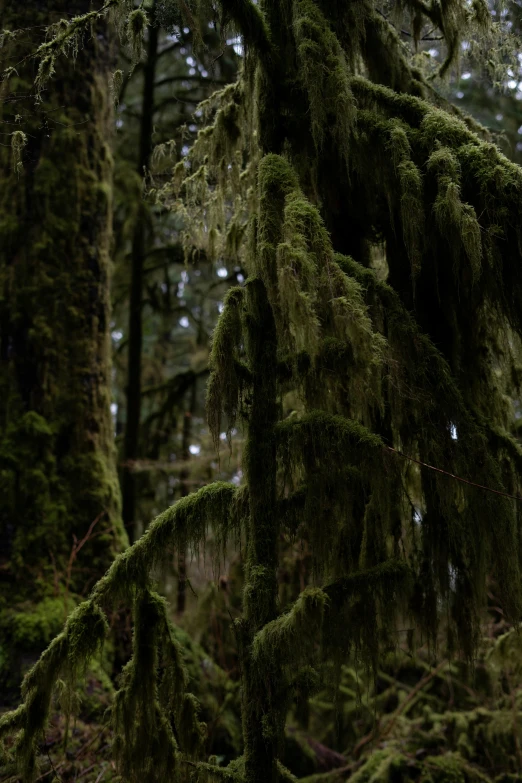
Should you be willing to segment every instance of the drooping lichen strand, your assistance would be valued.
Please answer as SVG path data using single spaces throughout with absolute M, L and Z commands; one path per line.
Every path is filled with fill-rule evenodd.
M 199 722 L 197 702 L 191 694 L 185 693 L 186 676 L 179 647 L 172 637 L 169 626 L 166 601 L 146 588 L 137 594 L 135 602 L 133 656 L 122 673 L 121 689 L 116 694 L 112 710 L 114 727 L 114 750 L 120 774 L 131 783 L 144 780 L 177 782 L 179 778 L 179 748 L 191 758 L 200 751 L 205 729 Z
M 129 15 L 127 22 L 127 36 L 134 61 L 139 63 L 143 50 L 144 34 L 148 25 L 148 19 L 144 10 L 140 7 L 132 11 Z
M 400 211 L 404 241 L 406 246 L 412 269 L 412 277 L 416 277 L 420 269 L 422 254 L 422 246 L 424 231 L 423 187 L 421 174 L 411 157 L 411 148 L 405 128 L 401 122 L 391 121 L 389 131 L 389 140 L 388 147 L 391 153 L 401 193 L 400 204 Z
M 237 287 L 228 290 L 223 303 L 223 310 L 213 334 L 210 361 L 211 373 L 207 389 L 207 416 L 214 443 L 219 448 L 222 414 L 226 416 L 228 433 L 234 426 L 240 405 L 245 383 L 246 368 L 242 370 L 241 364 L 240 347 L 243 336 L 243 327 L 244 289 Z

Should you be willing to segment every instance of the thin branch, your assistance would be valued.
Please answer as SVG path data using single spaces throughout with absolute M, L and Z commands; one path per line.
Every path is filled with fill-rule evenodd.
M 522 497 L 502 491 L 477 483 L 456 475 L 437 467 L 428 464 L 422 461 L 405 454 L 397 449 L 396 449 L 384 444 L 384 448 L 412 462 L 436 472 L 452 478 L 466 484 L 495 494 L 522 502 Z
M 63 778 L 58 774 L 57 769 L 56 769 L 52 760 L 48 749 L 46 749 L 47 756 L 53 771 L 55 778 L 56 778 L 63 783 Z
M 78 760 L 85 755 L 88 748 L 107 731 L 107 727 L 105 726 L 88 741 L 85 745 L 80 748 L 76 755 L 76 759 Z
M 381 741 L 388 735 L 397 719 L 404 711 L 407 706 L 412 700 L 430 681 L 436 677 L 444 666 L 447 665 L 447 661 L 443 661 L 433 670 L 420 680 L 392 715 L 390 719 L 380 731 L 379 724 L 359 741 L 352 751 L 352 755 L 358 759 L 360 752 L 366 745 L 374 740 Z
M 107 512 L 105 508 L 91 523 L 85 536 L 78 542 L 75 536 L 68 563 L 66 574 L 66 582 L 64 596 L 64 607 L 65 619 L 67 619 L 68 610 L 67 603 L 71 579 L 72 577 L 72 568 L 78 554 L 85 544 L 89 540 L 96 525 Z
M 432 28 L 432 30 L 424 36 L 419 39 L 424 42 L 439 41 L 444 40 L 444 36 L 435 37 L 431 37 L 433 32 L 437 28 Z M 384 19 L 391 24 L 391 23 L 388 17 L 381 9 L 376 9 L 377 13 Z M 409 37 L 413 37 L 412 33 L 404 29 L 400 28 L 400 33 L 405 36 Z

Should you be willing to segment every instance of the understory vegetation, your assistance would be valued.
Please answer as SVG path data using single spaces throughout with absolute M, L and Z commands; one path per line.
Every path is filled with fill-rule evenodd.
M 516 115 L 521 95 L 520 5 L 482 0 L 353 0 L 121 0 L 31 3 L 7 12 L 1 40 L 0 255 L 1 510 L 0 601 L 0 763 L 5 781 L 242 782 L 373 783 L 409 780 L 427 783 L 519 780 L 522 776 L 520 617 L 522 613 L 522 449 L 518 435 L 522 370 L 522 179 L 515 122 L 501 139 L 492 117 Z

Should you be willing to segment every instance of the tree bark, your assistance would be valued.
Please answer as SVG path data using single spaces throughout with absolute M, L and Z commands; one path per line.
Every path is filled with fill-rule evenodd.
M 12 672 L 24 658 L 40 651 L 64 621 L 64 593 L 84 594 L 104 572 L 127 540 L 122 526 L 110 404 L 111 373 L 109 288 L 111 227 L 111 152 L 108 144 L 112 120 L 108 78 L 113 64 L 109 29 L 102 24 L 80 50 L 76 60 L 60 61 L 60 74 L 47 84 L 38 103 L 34 95 L 35 60 L 27 57 L 40 43 L 41 29 L 66 14 L 89 11 L 89 1 L 74 3 L 29 1 L 22 4 L 0 1 L 3 28 L 23 30 L 1 50 L 1 70 L 16 65 L 16 72 L 1 86 L 0 113 L 5 133 L 0 151 L 0 381 L 0 645 L 7 658 L 0 680 L 18 677 Z M 17 170 L 9 146 L 11 132 L 25 132 L 27 143 L 22 152 L 22 169 Z
M 124 441 L 124 464 L 122 476 L 123 514 L 124 523 L 130 540 L 134 540 L 136 536 L 136 490 L 132 464 L 138 458 L 141 406 L 142 307 L 143 271 L 147 240 L 145 204 L 140 204 L 138 208 L 132 244 L 131 261 L 131 287 L 130 291 L 127 390 L 127 414 Z M 158 27 L 151 25 L 148 30 L 147 58 L 144 67 L 144 83 L 142 103 L 138 173 L 141 177 L 149 164 L 152 147 L 154 96 L 158 41 Z
M 260 671 L 252 659 L 252 644 L 255 633 L 277 616 L 278 585 L 276 576 L 278 527 L 276 512 L 276 473 L 275 428 L 278 414 L 276 392 L 277 341 L 273 314 L 263 281 L 256 279 L 249 284 L 248 329 L 248 358 L 253 378 L 252 397 L 245 454 L 246 477 L 249 489 L 250 523 L 248 531 L 243 633 L 240 645 L 240 656 L 243 675 L 243 701 L 242 708 L 245 751 L 245 781 L 250 782 L 276 783 L 278 778 L 277 763 L 282 732 L 278 707 L 280 674 L 274 661 L 274 671 Z
M 182 436 L 182 459 L 186 464 L 190 459 L 190 442 L 192 434 L 192 427 L 193 417 L 196 409 L 197 393 L 197 376 L 195 376 L 190 391 L 189 405 L 184 414 Z M 186 550 L 181 548 L 178 554 L 178 577 L 177 610 L 178 614 L 182 614 L 185 610 L 186 606 L 186 592 L 187 586 L 186 563 Z M 181 481 L 180 492 L 180 497 L 185 497 L 190 494 L 190 487 L 188 483 L 189 473 L 189 469 L 184 469 L 180 476 Z

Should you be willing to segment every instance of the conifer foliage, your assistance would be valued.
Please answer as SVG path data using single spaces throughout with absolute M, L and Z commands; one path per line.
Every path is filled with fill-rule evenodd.
M 485 139 L 480 127 L 444 103 L 402 47 L 393 22 L 398 18 L 418 38 L 427 25 L 443 34 L 447 52 L 442 73 L 453 67 L 463 38 L 495 33 L 485 2 L 404 0 L 389 18 L 373 0 L 221 0 L 220 13 L 240 32 L 246 50 L 240 79 L 206 102 L 208 125 L 159 197 L 184 214 L 187 240 L 200 243 L 211 257 L 240 256 L 249 274 L 245 285 L 229 290 L 214 337 L 207 406 L 210 426 L 218 443 L 223 419 L 229 429 L 240 419 L 245 431 L 244 487 L 215 483 L 179 501 L 154 521 L 143 537 L 118 558 L 26 678 L 21 708 L 2 719 L 1 731 L 19 731 L 17 751 L 25 781 L 34 774 L 35 743 L 44 726 L 54 683 L 65 671 L 70 684 L 105 632 L 104 612 L 117 599 L 133 604 L 135 621 L 134 652 L 115 703 L 116 755 L 125 780 L 175 781 L 184 773 L 183 757 L 197 759 L 202 733 L 193 699 L 185 691 L 178 650 L 170 635 L 163 602 L 151 589 L 151 571 L 174 546 L 200 551 L 209 524 L 224 542 L 233 534 L 247 542 L 243 618 L 235 626 L 242 671 L 244 754 L 225 771 L 200 761 L 202 774 L 250 783 L 273 783 L 288 777 L 278 760 L 287 709 L 295 689 L 313 691 L 321 655 L 340 663 L 354 650 L 371 666 L 384 648 L 397 644 L 395 617 L 413 617 L 419 632 L 433 642 L 443 616 L 450 643 L 471 657 L 477 641 L 477 613 L 484 601 L 487 577 L 495 579 L 505 613 L 516 622 L 521 614 L 519 506 L 521 450 L 510 432 L 513 415 L 507 400 L 518 385 L 515 357 L 521 325 L 522 172 Z M 310 539 L 317 587 L 308 587 L 284 613 L 278 605 L 278 544 L 282 533 Z M 215 11 L 214 4 L 179 2 L 179 10 L 189 25 Z

